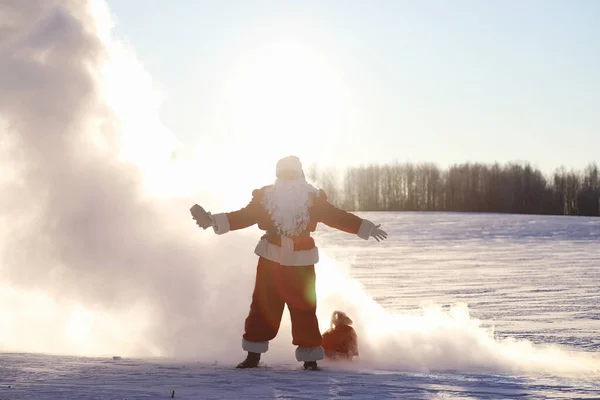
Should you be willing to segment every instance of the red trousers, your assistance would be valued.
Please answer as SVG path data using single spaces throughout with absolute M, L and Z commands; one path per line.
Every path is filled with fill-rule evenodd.
M 314 266 L 282 266 L 260 256 L 258 263 L 255 284 L 249 313 L 245 321 L 245 332 L 242 338 L 251 342 L 264 342 L 272 340 L 278 333 L 284 308 L 286 303 L 290 314 L 292 329 L 293 344 L 302 347 L 317 347 L 322 345 L 322 337 L 320 332 L 316 315 L 316 293 L 315 286 L 316 276 Z

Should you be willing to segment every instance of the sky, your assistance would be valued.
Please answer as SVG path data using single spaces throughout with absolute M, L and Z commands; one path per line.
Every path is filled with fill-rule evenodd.
M 268 156 L 275 159 L 295 152 L 303 161 L 338 167 L 370 163 L 405 162 L 432 162 L 444 167 L 454 163 L 526 161 L 548 173 L 562 165 L 580 170 L 591 161 L 600 162 L 600 27 L 600 2 L 594 1 L 411 1 L 291 1 L 107 0 L 116 22 L 114 35 L 130 44 L 161 94 L 160 119 L 183 143 L 197 144 L 228 159 Z

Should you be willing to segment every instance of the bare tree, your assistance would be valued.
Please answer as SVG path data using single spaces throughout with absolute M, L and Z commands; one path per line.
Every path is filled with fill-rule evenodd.
M 577 215 L 600 216 L 600 174 L 596 163 L 589 164 L 584 172 L 568 171 L 563 167 L 557 168 L 550 177 L 546 178 L 541 171 L 526 163 L 486 164 L 474 163 L 454 164 L 444 171 L 431 163 L 414 164 L 394 162 L 388 165 L 363 165 L 339 171 L 335 169 L 320 170 L 314 165 L 309 166 L 307 175 L 325 189 L 333 203 L 355 211 L 447 211 Z

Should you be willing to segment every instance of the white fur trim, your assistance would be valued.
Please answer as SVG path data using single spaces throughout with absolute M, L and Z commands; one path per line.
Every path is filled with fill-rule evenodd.
M 225 234 L 226 233 L 230 231 L 230 226 L 228 218 L 226 214 L 224 213 L 218 213 L 220 214 L 215 214 L 212 216 L 215 224 L 213 227 L 215 233 L 219 235 Z
M 309 250 L 293 250 L 293 243 L 291 238 L 282 238 L 282 248 L 269 242 L 265 239 L 260 240 L 255 249 L 255 254 L 271 261 L 276 262 L 283 266 L 306 266 L 315 264 L 320 260 L 317 246 Z
M 295 352 L 295 354 L 297 361 L 305 362 L 310 361 L 315 361 L 324 359 L 324 350 L 322 346 L 309 348 L 310 347 L 304 347 L 298 346 Z
M 243 339 L 242 340 L 242 349 L 245 351 L 256 353 L 265 353 L 267 352 L 269 347 L 269 343 L 268 341 L 262 342 L 253 342 Z
M 375 226 L 375 224 L 369 220 L 363 219 L 360 226 L 358 231 L 357 236 L 365 240 L 369 240 L 370 234 L 372 230 Z

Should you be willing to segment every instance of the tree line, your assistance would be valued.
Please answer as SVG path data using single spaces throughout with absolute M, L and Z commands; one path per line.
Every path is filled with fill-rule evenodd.
M 600 178 L 597 163 L 590 163 L 583 171 L 567 170 L 563 167 L 556 169 L 550 176 L 546 176 L 539 170 L 526 163 L 489 164 L 473 163 L 455 164 L 443 170 L 433 163 L 396 163 L 383 165 L 362 165 L 339 170 L 331 168 L 321 170 L 314 164 L 309 167 L 307 176 L 326 192 L 331 202 L 338 206 L 351 211 L 431 211 L 476 212 L 563 215 L 600 216 Z

